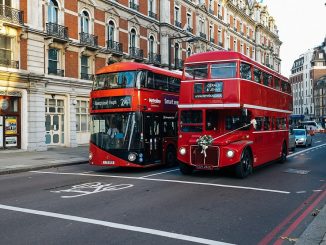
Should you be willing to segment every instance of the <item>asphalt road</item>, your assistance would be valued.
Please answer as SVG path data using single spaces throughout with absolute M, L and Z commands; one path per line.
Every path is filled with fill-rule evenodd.
M 326 170 L 325 166 L 326 150 L 326 134 L 314 136 L 313 146 L 308 148 L 300 148 L 290 155 L 286 164 L 272 163 L 255 170 L 254 174 L 245 179 L 236 179 L 229 171 L 211 172 L 196 172 L 190 176 L 183 176 L 177 168 L 158 168 L 142 170 L 130 169 L 110 169 L 91 166 L 86 164 L 0 176 L 0 244 L 165 244 L 291 244 L 305 229 L 312 220 L 314 214 L 326 203 Z

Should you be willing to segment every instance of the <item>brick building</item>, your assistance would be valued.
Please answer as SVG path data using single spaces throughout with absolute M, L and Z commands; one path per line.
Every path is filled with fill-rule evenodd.
M 109 63 L 123 61 L 144 62 L 167 68 L 181 69 L 184 60 L 189 54 L 214 50 L 233 50 L 238 51 L 280 72 L 279 50 L 281 45 L 274 19 L 269 15 L 267 7 L 255 1 L 238 0 L 70 0 L 4 0 L 0 6 L 0 114 L 0 148 L 15 147 L 28 150 L 46 150 L 48 146 L 61 146 L 74 147 L 80 144 L 88 143 L 89 136 L 88 99 L 93 77 L 97 69 Z

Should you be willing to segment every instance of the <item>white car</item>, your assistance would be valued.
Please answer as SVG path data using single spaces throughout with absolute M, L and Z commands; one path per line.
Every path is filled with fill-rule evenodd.
M 294 129 L 293 132 L 295 136 L 295 141 L 297 146 L 305 146 L 305 147 L 313 145 L 312 144 L 312 137 L 306 129 Z

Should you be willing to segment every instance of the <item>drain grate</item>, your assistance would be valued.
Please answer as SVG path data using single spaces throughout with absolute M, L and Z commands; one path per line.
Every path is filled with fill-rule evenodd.
M 307 174 L 311 171 L 309 170 L 305 170 L 295 169 L 291 169 L 291 168 L 286 170 L 283 172 L 289 173 L 300 174 L 305 175 L 303 174 Z

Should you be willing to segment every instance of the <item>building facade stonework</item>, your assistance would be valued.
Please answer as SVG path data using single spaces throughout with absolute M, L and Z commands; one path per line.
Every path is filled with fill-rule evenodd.
M 96 71 L 107 64 L 124 61 L 144 62 L 168 69 L 182 69 L 184 59 L 191 54 L 213 50 L 230 50 L 240 52 L 263 64 L 280 72 L 280 42 L 275 21 L 269 14 L 267 7 L 255 1 L 239 0 L 69 0 L 10 0 L 2 8 L 10 9 L 10 16 L 6 11 L 0 12 L 0 36 L 1 40 L 0 79 L 0 149 L 17 148 L 28 150 L 45 150 L 50 146 L 61 146 L 72 147 L 89 142 L 89 94 Z

